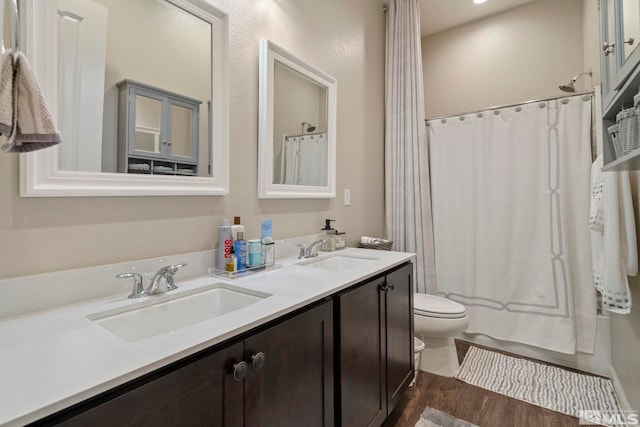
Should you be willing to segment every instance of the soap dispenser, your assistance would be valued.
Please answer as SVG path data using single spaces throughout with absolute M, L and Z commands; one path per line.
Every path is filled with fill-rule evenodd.
M 329 219 L 325 219 L 325 227 L 320 230 L 325 231 L 324 242 L 321 248 L 322 251 L 330 252 L 335 250 L 335 240 L 336 230 L 331 227 L 331 222 L 335 222 L 335 220 Z

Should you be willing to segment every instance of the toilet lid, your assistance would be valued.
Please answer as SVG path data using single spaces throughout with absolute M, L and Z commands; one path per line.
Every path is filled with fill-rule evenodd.
M 433 295 L 423 294 L 414 294 L 414 310 L 415 314 L 431 317 L 448 318 L 460 318 L 466 316 L 466 310 L 463 305 L 449 299 Z

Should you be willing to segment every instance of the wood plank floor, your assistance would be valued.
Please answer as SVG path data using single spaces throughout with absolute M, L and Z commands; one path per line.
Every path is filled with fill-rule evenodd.
M 429 406 L 473 423 L 481 427 L 552 427 L 579 426 L 577 418 L 555 412 L 465 383 L 454 378 L 449 378 L 423 372 L 419 372 L 417 386 L 407 391 L 404 397 L 386 421 L 383 427 L 413 427 L 418 420 L 425 407 Z M 456 341 L 459 361 L 462 361 L 469 347 L 469 343 Z M 520 356 L 509 354 L 515 357 Z

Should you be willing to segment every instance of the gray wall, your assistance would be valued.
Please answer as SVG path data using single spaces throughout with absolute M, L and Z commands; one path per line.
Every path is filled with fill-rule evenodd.
M 229 14 L 230 34 L 230 176 L 231 194 L 227 196 L 190 197 L 20 198 L 18 194 L 18 156 L 0 153 L 0 279 L 9 277 L 215 248 L 219 219 L 241 215 L 248 237 L 259 235 L 259 226 L 262 219 L 273 218 L 274 238 L 286 238 L 318 232 L 326 218 L 336 219 L 336 227 L 347 232 L 351 245 L 362 235 L 382 235 L 384 231 L 384 183 L 383 179 L 384 63 L 385 18 L 380 1 L 374 0 L 257 0 L 253 1 L 211 0 L 212 4 Z M 337 198 L 332 200 L 257 200 L 258 41 L 262 38 L 270 39 L 290 52 L 336 78 L 338 82 L 337 163 Z M 345 207 L 341 196 L 344 188 L 351 188 L 351 206 Z

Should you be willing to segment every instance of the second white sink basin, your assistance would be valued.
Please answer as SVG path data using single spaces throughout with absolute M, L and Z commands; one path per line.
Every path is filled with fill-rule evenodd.
M 140 303 L 92 314 L 87 317 L 115 335 L 128 342 L 133 342 L 176 330 L 190 325 L 224 315 L 252 304 L 272 295 L 221 283 L 217 283 L 200 288 L 173 294 L 169 293 L 150 297 Z
M 302 265 L 329 270 L 342 271 L 363 266 L 367 266 L 379 259 L 380 258 L 374 257 L 351 255 L 339 255 L 335 255 L 323 256 L 297 263 L 298 265 Z

